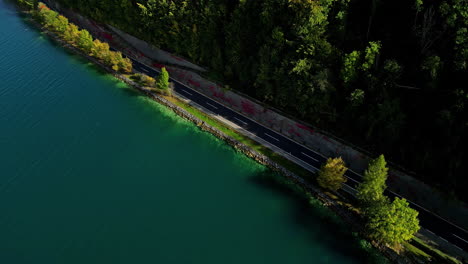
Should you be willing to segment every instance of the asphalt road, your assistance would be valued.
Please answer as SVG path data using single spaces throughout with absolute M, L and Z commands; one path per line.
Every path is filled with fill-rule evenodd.
M 327 158 L 308 148 L 260 124 L 237 112 L 232 110 L 185 85 L 171 78 L 171 80 L 174 84 L 174 90 L 188 99 L 229 120 L 255 135 L 275 146 L 283 150 L 298 159 L 312 166 L 317 169 L 325 162 Z M 419 217 L 421 226 L 445 240 L 468 252 L 468 232 L 460 227 L 436 215 L 407 199 L 411 207 L 419 211 Z M 141 72 L 154 77 L 160 73 L 152 68 L 132 59 L 134 70 Z M 348 169 L 345 175 L 348 179 L 346 185 L 356 190 L 357 184 L 361 181 L 362 176 Z M 396 197 L 402 197 L 397 194 L 387 190 L 385 194 L 391 198 Z

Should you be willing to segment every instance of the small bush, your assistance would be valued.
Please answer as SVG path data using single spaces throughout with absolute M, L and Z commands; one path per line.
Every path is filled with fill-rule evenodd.
M 130 78 L 134 81 L 143 86 L 155 87 L 155 79 L 145 74 L 138 73 L 134 73 Z

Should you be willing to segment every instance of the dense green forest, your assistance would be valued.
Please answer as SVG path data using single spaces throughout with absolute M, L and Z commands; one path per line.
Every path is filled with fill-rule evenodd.
M 183 56 L 207 68 L 216 80 L 321 128 L 375 153 L 385 153 L 390 160 L 416 172 L 419 178 L 466 200 L 468 195 L 463 189 L 468 183 L 468 153 L 466 149 L 468 134 L 468 0 L 190 0 L 58 0 L 59 2 L 99 21 L 112 24 L 157 46 Z

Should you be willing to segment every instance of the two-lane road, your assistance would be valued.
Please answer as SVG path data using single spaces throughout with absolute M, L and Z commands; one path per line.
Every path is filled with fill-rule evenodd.
M 179 94 L 220 116 L 227 119 L 260 138 L 279 148 L 305 163 L 309 165 L 308 170 L 312 166 L 316 171 L 326 161 L 326 157 L 282 135 L 223 105 L 185 85 L 171 78 L 171 80 L 174 84 L 174 90 Z M 422 226 L 430 232 L 434 233 L 443 239 L 468 252 L 468 232 L 465 230 L 430 212 L 424 208 L 408 200 L 412 208 L 419 210 L 419 218 Z M 158 71 L 131 58 L 134 70 L 156 77 L 159 73 Z M 346 184 L 355 190 L 357 185 L 361 180 L 362 176 L 350 170 L 344 175 L 349 179 Z M 387 190 L 385 194 L 392 198 L 399 195 Z M 298 164 L 304 167 L 306 167 L 302 164 Z

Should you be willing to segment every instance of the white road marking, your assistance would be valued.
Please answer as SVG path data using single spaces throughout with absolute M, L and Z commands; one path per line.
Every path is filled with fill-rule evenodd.
M 290 154 L 291 153 L 285 153 L 293 157 L 294 158 L 299 160 L 306 164 L 315 169 L 315 171 L 318 171 L 319 169 L 309 163 L 305 161 L 300 158 Z M 281 150 L 282 150 L 282 149 L 273 143 L 267 141 L 261 138 L 260 138 L 261 140 L 266 142 L 267 143 L 272 145 Z M 250 132 L 248 133 L 251 133 L 252 135 L 256 135 Z
M 428 232 L 434 235 L 436 235 L 430 230 L 426 229 Z
M 181 91 L 187 94 L 192 95 L 193 95 L 193 94 L 183 89 L 181 89 Z
M 318 160 L 308 155 L 303 152 L 300 153 L 307 157 L 317 162 L 318 162 Z
M 359 184 L 361 183 L 357 181 L 350 177 L 345 175 L 345 177 L 352 181 L 353 181 L 358 184 Z
M 357 191 L 357 190 L 350 186 L 346 184 L 343 185 L 345 185 L 353 190 Z
M 233 118 L 246 125 L 247 125 L 247 123 L 243 121 L 236 117 L 233 117 Z
M 146 69 L 145 68 L 141 68 L 141 70 L 147 73 L 148 73 L 150 72 Z
M 439 236 L 440 239 L 448 243 L 448 241 L 442 237 Z
M 431 212 L 425 208 L 419 205 L 412 201 L 407 199 L 410 203 L 420 208 L 421 209 L 434 215 L 448 223 L 449 223 L 448 221 L 437 215 L 432 212 Z M 391 193 L 397 197 L 401 198 L 405 198 L 401 196 L 402 195 L 397 194 L 392 191 L 389 192 Z M 453 225 L 461 229 L 460 227 L 459 227 L 454 224 Z
M 217 109 L 219 108 L 207 102 L 206 103 L 206 104 L 216 109 Z
M 464 250 L 459 247 L 453 244 L 452 245 L 461 251 L 462 251 Z
M 267 133 L 265 133 L 265 135 L 277 141 L 281 141 L 280 140 L 272 136 Z M 281 149 L 281 148 L 280 147 L 280 149 Z
M 468 243 L 468 241 L 467 241 L 460 237 L 454 234 L 452 234 L 452 235 L 465 242 L 466 243 Z

